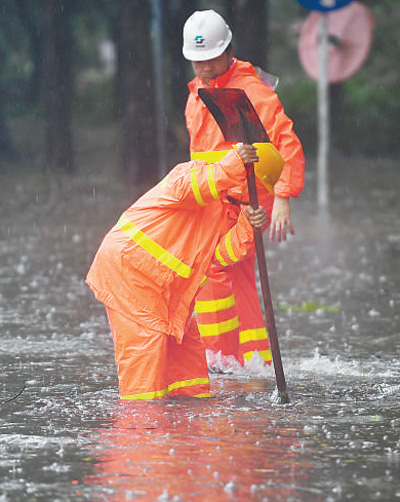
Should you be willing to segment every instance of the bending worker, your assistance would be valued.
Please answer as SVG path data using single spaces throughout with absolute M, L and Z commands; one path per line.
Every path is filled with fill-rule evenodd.
M 183 32 L 183 56 L 192 63 L 196 77 L 188 84 L 189 92 L 185 113 L 187 127 L 190 137 L 190 149 L 192 158 L 217 159 L 220 152 L 231 148 L 231 143 L 226 142 L 216 122 L 198 95 L 198 89 L 203 87 L 234 88 L 244 89 L 262 122 L 271 142 L 284 158 L 285 164 L 281 175 L 275 187 L 275 196 L 259 182 L 257 187 L 260 204 L 265 209 L 270 227 L 269 237 L 272 242 L 286 240 L 286 232 L 294 233 L 291 221 L 289 198 L 298 196 L 304 186 L 304 157 L 301 144 L 293 129 L 293 123 L 286 115 L 277 95 L 259 76 L 259 72 L 251 63 L 240 61 L 233 57 L 231 30 L 222 17 L 213 10 L 195 11 L 186 21 Z M 234 264 L 220 260 L 219 265 L 197 299 L 195 310 L 199 329 L 206 347 L 217 353 L 221 351 L 223 355 L 232 355 L 243 365 L 245 360 L 250 360 L 256 350 L 267 364 L 272 361 L 268 337 L 259 303 L 255 281 L 255 261 L 253 253 L 246 259 Z M 240 204 L 248 201 L 248 193 L 237 191 L 236 196 L 237 205 L 231 204 L 231 212 L 240 212 Z
M 199 160 L 179 164 L 159 183 L 140 198 L 124 212 L 117 223 L 104 238 L 87 275 L 87 282 L 99 300 L 105 304 L 113 337 L 119 382 L 120 398 L 125 399 L 160 399 L 170 395 L 181 395 L 201 397 L 209 396 L 210 387 L 205 349 L 192 314 L 195 298 L 214 263 L 221 259 L 229 261 L 234 254 L 236 260 L 243 260 L 254 247 L 253 227 L 262 227 L 266 222 L 266 214 L 262 207 L 257 210 L 247 207 L 232 215 L 225 197 L 246 185 L 245 163 L 255 162 L 255 170 L 261 177 L 270 176 L 273 184 L 279 177 L 280 169 L 276 170 L 268 152 L 268 142 L 256 146 L 239 144 L 228 152 L 220 161 L 212 164 Z

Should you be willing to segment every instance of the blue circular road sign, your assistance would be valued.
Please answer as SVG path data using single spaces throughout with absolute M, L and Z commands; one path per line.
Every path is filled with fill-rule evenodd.
M 329 11 L 338 9 L 344 7 L 354 0 L 297 0 L 302 6 L 311 10 L 324 11 Z

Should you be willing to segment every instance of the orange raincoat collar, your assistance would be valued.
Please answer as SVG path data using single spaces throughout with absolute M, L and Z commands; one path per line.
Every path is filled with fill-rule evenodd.
M 215 79 L 211 80 L 209 84 L 204 83 L 196 76 L 192 81 L 188 83 L 188 87 L 191 92 L 197 91 L 200 88 L 221 88 L 225 87 L 231 78 L 232 74 L 238 69 L 249 73 L 249 75 L 257 76 L 257 75 L 252 64 L 247 62 L 239 61 L 235 58 L 233 58 L 231 64 L 226 72 Z

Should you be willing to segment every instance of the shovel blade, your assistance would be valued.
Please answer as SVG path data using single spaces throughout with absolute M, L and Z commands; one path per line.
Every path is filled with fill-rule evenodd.
M 210 89 L 202 88 L 198 90 L 198 94 L 205 104 L 219 126 L 227 142 L 243 142 L 247 143 L 264 142 L 270 142 L 269 138 L 258 116 L 244 90 L 233 88 L 226 88 L 222 89 L 216 88 Z

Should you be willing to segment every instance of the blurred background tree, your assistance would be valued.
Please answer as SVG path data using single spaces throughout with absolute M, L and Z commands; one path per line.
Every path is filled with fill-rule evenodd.
M 187 83 L 193 76 L 191 66 L 181 55 L 183 23 L 194 10 L 214 8 L 226 18 L 233 28 L 235 53 L 239 58 L 248 60 L 280 78 L 277 91 L 288 115 L 292 117 L 307 154 L 313 155 L 316 147 L 316 85 L 301 68 L 297 48 L 301 25 L 310 13 L 294 0 L 200 0 L 189 2 L 181 0 L 2 0 L 0 7 L 0 158 L 2 162 L 28 158 L 49 172 L 60 170 L 71 173 L 80 167 L 75 158 L 76 144 L 84 138 L 82 131 L 107 126 L 117 131 L 111 142 L 122 176 L 135 183 L 152 182 L 160 177 L 160 155 L 157 139 L 161 126 L 167 139 L 167 166 L 188 158 L 188 140 L 183 115 L 187 92 Z M 371 53 L 361 70 L 345 83 L 331 87 L 332 119 L 332 143 L 335 150 L 344 154 L 393 156 L 399 154 L 400 144 L 397 138 L 397 125 L 400 119 L 399 52 L 398 20 L 400 16 L 400 3 L 396 0 L 363 0 L 374 15 L 376 25 Z M 21 137 L 22 130 L 32 131 L 32 135 Z M 160 108 L 160 95 L 165 100 Z

